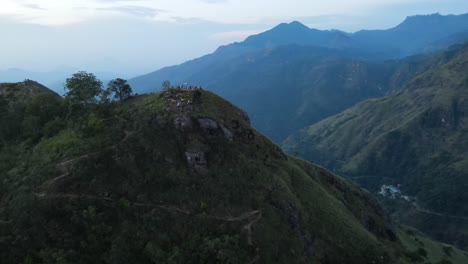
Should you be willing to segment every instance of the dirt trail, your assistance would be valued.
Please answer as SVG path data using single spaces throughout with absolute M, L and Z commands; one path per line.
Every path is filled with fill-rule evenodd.
M 110 202 L 118 202 L 119 200 L 101 196 L 78 194 L 61 193 L 53 194 L 39 193 L 35 193 L 36 196 L 41 199 L 48 199 L 46 198 L 53 199 L 61 198 L 74 199 L 81 199 L 98 200 Z M 133 202 L 129 202 L 131 206 L 143 207 L 158 208 L 164 209 L 168 211 L 173 211 L 189 215 L 192 213 L 187 210 L 170 205 L 160 205 L 147 203 Z
M 258 255 L 256 255 L 249 263 L 249 264 L 253 264 L 259 261 L 260 260 L 260 256 Z
M 237 217 L 210 217 L 219 220 L 231 222 L 236 222 L 245 220 L 249 219 L 252 220 L 242 227 L 242 230 L 245 230 L 247 233 L 247 240 L 248 244 L 252 246 L 253 245 L 252 232 L 252 227 L 255 223 L 261 219 L 262 215 L 261 211 L 260 210 L 256 210 L 252 211 L 246 212 L 241 215 Z
M 214 218 L 213 219 L 225 221 L 232 222 L 242 221 L 243 220 L 253 218 L 251 217 L 261 215 L 261 210 L 253 210 L 255 211 L 246 212 L 239 216 L 235 217 L 230 216 L 226 217 L 211 216 L 210 218 Z
M 70 168 L 74 162 L 87 158 L 93 154 L 87 154 L 67 160 L 64 161 L 57 164 L 56 163 L 56 168 L 61 174 L 58 176 L 46 182 L 46 186 L 50 187 L 53 184 L 61 179 L 66 178 L 70 174 L 69 172 Z
M 433 211 L 428 209 L 425 209 L 421 207 L 415 202 L 414 201 L 413 205 L 415 209 L 419 212 L 436 216 L 443 217 L 451 218 L 453 219 L 464 220 L 468 221 L 468 217 L 457 216 L 453 215 L 445 214 L 438 212 Z
M 247 234 L 247 242 L 249 246 L 254 246 L 253 242 L 253 238 L 252 229 L 253 225 L 260 220 L 262 216 L 262 212 L 259 210 L 255 210 L 246 212 L 236 217 L 230 216 L 223 217 L 210 215 L 207 217 L 209 218 L 221 221 L 232 222 L 240 222 L 246 220 L 250 220 L 247 224 L 243 225 L 241 230 L 244 231 L 245 230 Z M 59 198 L 76 199 L 82 199 L 99 200 L 109 202 L 118 202 L 119 200 L 107 197 L 97 196 L 93 195 L 77 194 L 61 193 L 55 194 L 39 193 L 35 193 L 36 197 L 40 199 L 55 199 Z M 171 212 L 182 214 L 188 216 L 195 216 L 191 211 L 172 205 L 162 204 L 158 204 L 135 202 L 129 202 L 130 207 L 131 206 L 153 208 L 157 208 L 165 210 Z M 260 260 L 260 256 L 257 254 L 249 263 L 253 264 Z
M 117 143 L 111 146 L 107 147 L 100 151 L 86 154 L 67 160 L 61 162 L 56 164 L 56 166 L 57 170 L 61 173 L 60 175 L 46 182 L 46 186 L 50 186 L 61 179 L 66 178 L 70 173 L 70 169 L 73 164 L 74 163 L 81 160 L 85 159 L 93 155 L 98 154 L 104 150 L 113 149 L 117 148 L 118 145 L 126 141 L 131 136 L 138 132 L 136 131 L 130 131 L 124 130 L 125 136 Z
M 239 216 L 235 217 L 230 216 L 224 217 L 215 216 L 209 215 L 208 218 L 222 221 L 233 222 L 237 222 L 242 221 L 248 219 L 253 219 L 249 223 L 244 226 L 243 225 L 243 229 L 251 230 L 252 225 L 260 219 L 262 215 L 260 210 L 256 210 L 252 211 L 246 212 Z M 59 193 L 55 194 L 39 193 L 34 193 L 39 198 L 44 199 L 49 198 L 54 199 L 59 198 L 78 199 L 82 199 L 99 200 L 113 202 L 118 202 L 119 200 L 107 197 L 92 195 L 81 194 Z M 188 215 L 194 214 L 188 210 L 172 205 L 162 204 L 158 204 L 135 202 L 128 202 L 133 206 L 142 207 L 146 207 L 159 208 L 164 209 L 168 211 L 173 211 Z
M 116 144 L 110 147 L 114 148 L 118 146 L 120 144 L 128 140 L 129 137 L 139 132 L 140 131 L 130 131 L 124 130 L 124 132 L 125 136 Z
M 125 135 L 119 142 L 100 151 L 86 154 L 58 163 L 55 168 L 62 174 L 45 183 L 49 187 L 56 182 L 69 176 L 71 167 L 76 162 L 82 160 L 108 149 L 116 149 L 118 145 L 119 145 L 126 141 L 131 136 L 139 131 L 130 131 L 124 130 Z M 209 218 L 222 221 L 231 222 L 240 222 L 246 220 L 251 220 L 241 228 L 247 232 L 247 241 L 249 245 L 253 246 L 252 231 L 252 226 L 262 218 L 262 214 L 260 210 L 254 210 L 252 211 L 246 212 L 236 217 L 228 216 L 223 217 L 210 215 Z M 53 194 L 41 193 L 35 193 L 36 197 L 43 199 L 55 199 L 59 198 L 76 199 L 83 199 L 98 200 L 110 202 L 117 202 L 118 200 L 107 197 L 91 195 L 62 193 Z M 188 210 L 173 205 L 144 203 L 138 202 L 128 202 L 132 206 L 154 208 L 159 208 L 170 212 L 174 212 L 186 215 L 192 215 L 193 213 Z M 256 263 L 261 258 L 257 255 L 250 263 Z

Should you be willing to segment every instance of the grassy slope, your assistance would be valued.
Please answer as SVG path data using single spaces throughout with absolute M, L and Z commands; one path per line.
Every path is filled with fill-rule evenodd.
M 416 253 L 416 255 L 420 255 L 425 262 L 431 261 L 433 263 L 443 263 L 462 264 L 466 263 L 468 257 L 468 253 L 455 248 L 450 245 L 436 242 L 427 237 L 426 235 L 413 228 L 405 226 L 403 226 L 398 229 L 398 234 L 403 244 L 409 252 L 418 252 L 418 250 L 422 249 L 428 254 L 424 257 L 425 253 L 420 254 Z
M 401 249 L 381 209 L 367 193 L 322 169 L 302 161 L 287 157 L 277 146 L 251 128 L 245 113 L 211 92 L 174 91 L 138 96 L 122 104 L 116 103 L 84 113 L 69 122 L 63 122 L 60 129 L 44 134 L 33 140 L 21 134 L 0 146 L 0 171 L 2 195 L 0 206 L 0 254 L 5 263 L 130 263 L 245 263 L 256 260 L 263 263 L 394 263 L 400 255 Z M 216 123 L 215 127 L 203 126 L 199 118 L 208 118 Z M 187 153 L 198 154 L 200 159 L 194 163 L 187 162 Z M 222 130 L 221 125 L 232 133 L 232 142 L 228 132 Z M 36 114 L 26 111 L 22 118 Z M 23 91 L 20 84 L 17 91 Z
M 42 137 L 34 140 L 20 133 L 0 148 L 0 171 L 2 195 L 0 206 L 0 244 L 4 250 L 0 254 L 5 263 L 101 263 L 105 262 L 122 263 L 245 263 L 251 261 L 262 263 L 381 263 L 409 262 L 401 254 L 402 248 L 395 238 L 380 208 L 369 194 L 316 166 L 284 155 L 281 150 L 251 128 L 245 113 L 212 93 L 171 91 L 135 97 L 124 104 L 114 104 L 96 109 L 47 133 L 37 129 Z M 206 154 L 207 168 L 195 168 L 189 165 L 185 155 L 186 151 Z M 209 118 L 217 123 L 218 129 L 201 128 L 198 118 Z M 219 127 L 221 125 L 233 133 L 232 142 Z M 23 83 L 13 87 L 20 95 L 25 91 Z M 22 117 L 26 120 L 28 115 L 40 115 L 41 111 L 25 112 Z M 57 123 L 56 117 L 49 115 L 50 119 L 44 126 Z M 31 104 L 36 96 L 34 92 L 26 102 Z M 184 125 L 174 119 L 192 120 Z M 26 84 L 30 88 L 41 87 L 33 84 Z
M 448 63 L 438 66 L 414 79 L 405 90 L 389 97 L 366 101 L 355 106 L 344 112 L 310 127 L 284 141 L 284 146 L 287 151 L 326 166 L 336 172 L 352 177 L 374 191 L 383 183 L 402 184 L 405 192 L 418 198 L 418 203 L 425 207 L 436 211 L 453 215 L 468 215 L 466 187 L 468 183 L 467 166 L 468 162 L 466 152 L 468 147 L 466 119 L 468 97 L 466 68 L 468 61 L 468 45 L 447 52 L 445 56 L 451 58 Z M 442 236 L 445 240 L 443 229 L 432 230 L 426 225 L 427 230 L 438 232 L 435 236 Z M 467 245 L 463 238 L 460 245 Z

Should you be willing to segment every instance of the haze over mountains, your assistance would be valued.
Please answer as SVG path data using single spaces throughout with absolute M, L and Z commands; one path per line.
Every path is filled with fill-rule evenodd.
M 463 247 L 468 246 L 468 236 L 465 230 L 468 226 L 468 218 L 462 219 L 468 215 L 466 186 L 468 186 L 468 170 L 466 158 L 468 154 L 467 119 L 468 103 L 468 44 L 463 46 L 454 47 L 434 58 L 432 69 L 420 75 L 411 81 L 404 90 L 388 97 L 365 101 L 337 115 L 320 122 L 288 138 L 283 145 L 286 150 L 316 163 L 321 164 L 339 174 L 353 179 L 374 192 L 379 191 L 382 185 L 400 185 L 404 194 L 415 198 L 418 207 L 449 216 L 431 220 L 430 224 L 426 224 L 427 215 L 423 214 L 407 216 L 404 219 L 436 237 Z
M 462 166 L 465 147 L 464 130 L 458 126 L 462 123 L 464 82 L 466 67 L 464 61 L 465 47 L 455 47 L 446 52 L 449 46 L 466 41 L 468 34 L 468 15 L 450 16 L 433 15 L 408 17 L 402 24 L 387 30 L 365 30 L 350 34 L 338 31 L 322 31 L 310 29 L 298 22 L 280 25 L 269 31 L 248 38 L 243 42 L 221 47 L 214 53 L 178 66 L 169 67 L 131 80 L 134 86 L 143 91 L 159 90 L 156 85 L 166 79 L 176 82 L 203 85 L 233 101 L 250 113 L 254 126 L 276 142 L 280 142 L 290 136 L 284 145 L 289 152 L 332 169 L 339 174 L 360 179 L 359 183 L 377 193 L 383 184 L 401 184 L 405 194 L 415 197 L 417 206 L 409 204 L 396 207 L 396 215 L 405 222 L 417 226 L 436 238 L 465 247 L 468 241 L 464 232 L 468 197 L 463 196 L 463 190 L 466 186 L 466 169 Z M 302 128 L 339 113 L 366 99 L 390 96 L 381 107 L 379 101 L 360 104 L 344 113 L 297 133 Z M 425 94 L 406 98 L 415 84 L 425 79 Z M 450 127 L 449 132 L 434 131 L 432 116 Z M 441 104 L 432 105 L 428 98 L 444 98 Z M 414 123 L 423 124 L 433 124 L 423 128 L 409 125 Z M 400 132 L 403 123 L 409 126 L 406 132 Z M 458 122 L 454 129 L 450 122 Z M 371 132 L 386 128 L 380 133 Z M 420 114 L 423 121 L 416 121 Z
M 18 69 L 13 68 L 8 70 L 0 71 L 0 82 L 20 82 L 29 79 L 37 81 L 41 83 L 61 95 L 64 93 L 64 84 L 66 79 L 79 70 L 74 68 L 68 67 L 61 67 L 63 68 L 54 71 L 44 72 L 37 72 Z M 94 74 L 100 79 L 104 81 L 105 83 L 110 80 L 120 77 L 128 77 L 124 74 L 122 74 L 107 72 L 95 72 Z
M 212 54 L 129 80 L 136 94 L 127 86 L 105 91 L 94 75 L 83 72 L 72 77 L 64 98 L 48 88 L 63 86 L 56 77 L 70 77 L 67 69 L 41 74 L 14 69 L 0 73 L 0 98 L 0 259 L 7 263 L 371 263 L 401 263 L 468 264 L 468 201 L 468 15 L 432 15 L 409 17 L 397 27 L 386 30 L 364 30 L 351 34 L 336 30 L 323 31 L 309 28 L 299 22 L 285 23 L 263 33 L 248 37 L 245 41 L 220 47 Z M 100 79 L 122 77 L 109 73 L 96 73 Z M 28 79 L 13 83 L 15 78 Z M 46 86 L 29 79 L 41 80 Z
M 383 59 L 397 59 L 404 56 L 445 47 L 463 40 L 468 32 L 468 14 L 456 16 L 434 15 L 409 17 L 399 25 L 389 30 L 362 31 L 352 34 L 336 31 L 321 31 L 308 28 L 298 22 L 280 25 L 266 32 L 248 38 L 243 42 L 221 47 L 214 53 L 179 65 L 170 67 L 129 80 L 139 93 L 159 90 L 163 80 L 169 80 L 174 84 L 186 83 L 204 86 L 232 101 L 251 114 L 254 126 L 278 143 L 296 130 L 339 112 L 366 98 L 382 96 L 395 88 L 390 88 L 394 74 L 398 74 L 398 62 L 387 62 Z

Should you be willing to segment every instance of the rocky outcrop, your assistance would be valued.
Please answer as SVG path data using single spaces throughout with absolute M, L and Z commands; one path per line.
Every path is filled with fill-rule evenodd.
M 201 118 L 197 120 L 201 128 L 206 131 L 215 130 L 219 129 L 218 128 L 218 124 L 213 120 L 208 118 Z
M 193 123 L 191 118 L 187 116 L 181 116 L 174 119 L 174 127 L 175 125 L 176 129 L 184 131 L 188 131 L 193 129 Z
M 207 164 L 206 153 L 202 151 L 198 150 L 190 150 L 185 152 L 185 155 L 189 166 L 196 171 L 202 172 L 206 170 L 207 170 Z
M 234 140 L 234 133 L 225 126 L 221 124 L 219 124 L 215 121 L 211 119 L 207 118 L 201 118 L 197 120 L 197 121 L 200 127 L 205 134 L 212 136 L 222 136 L 226 139 L 230 141 Z
M 230 140 L 228 141 L 232 141 L 234 137 L 233 133 L 227 128 L 225 126 L 221 125 L 220 126 L 224 134 L 225 139 Z

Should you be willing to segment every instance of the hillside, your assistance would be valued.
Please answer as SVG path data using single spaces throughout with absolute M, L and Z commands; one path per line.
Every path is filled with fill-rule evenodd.
M 250 113 L 254 127 L 276 142 L 282 142 L 286 137 L 300 129 L 336 114 L 366 99 L 384 96 L 414 77 L 420 71 L 399 71 L 401 62 L 398 58 L 424 51 L 432 51 L 462 40 L 468 31 L 468 15 L 452 16 L 433 15 L 412 17 L 395 28 L 377 31 L 363 31 L 352 34 L 336 31 L 322 31 L 309 28 L 298 22 L 284 23 L 266 32 L 248 37 L 245 41 L 221 47 L 213 53 L 187 62 L 180 65 L 168 67 L 130 80 L 131 85 L 140 93 L 160 90 L 162 81 L 169 80 L 174 84 L 200 85 L 226 98 Z M 437 27 L 428 28 L 423 25 L 437 19 Z M 402 78 L 396 74 L 407 75 Z M 389 62 L 384 59 L 395 59 Z
M 337 115 L 303 130 L 284 141 L 284 148 L 289 152 L 325 166 L 335 172 L 355 180 L 372 191 L 378 191 L 382 185 L 401 185 L 402 192 L 413 199 L 412 204 L 406 205 L 403 211 L 397 212 L 402 219 L 429 232 L 435 237 L 464 247 L 468 246 L 468 209 L 467 204 L 468 196 L 465 190 L 468 184 L 467 149 L 468 76 L 466 71 L 468 64 L 468 45 L 453 48 L 440 56 L 441 60 L 435 60 L 437 66 L 413 79 L 404 90 L 388 97 L 365 101 Z
M 66 117 L 57 112 L 36 129 L 40 137 L 19 133 L 13 138 L 5 138 L 0 149 L 1 198 L 0 203 L 0 254 L 3 263 L 282 263 L 408 263 L 414 249 L 405 249 L 379 206 L 368 193 L 316 166 L 287 156 L 274 144 L 251 128 L 248 116 L 242 111 L 211 92 L 200 90 L 170 90 L 165 92 L 136 96 L 123 103 L 97 105 L 78 116 Z M 8 84 L 10 94 L 24 94 L 25 90 L 43 89 L 36 83 Z M 21 104 L 28 107 L 39 95 L 27 92 L 30 99 L 18 102 L 10 96 L 6 108 L 12 113 L 12 106 Z M 38 116 L 39 112 L 22 111 L 17 118 L 18 123 Z M 55 131 L 45 130 L 52 123 L 61 125 Z M 63 105 L 60 100 L 44 109 Z M 52 92 L 45 93 L 56 99 Z
M 254 127 L 276 142 L 280 142 L 291 134 L 304 127 L 340 112 L 365 99 L 379 97 L 396 90 L 430 65 L 426 56 L 417 56 L 398 61 L 376 62 L 371 62 L 359 59 L 353 59 L 350 53 L 345 51 L 339 52 L 329 49 L 293 45 L 279 47 L 266 52 L 250 53 L 235 59 L 231 59 L 229 63 L 223 62 L 214 64 L 202 72 L 198 72 L 191 77 L 190 85 L 202 83 L 211 90 L 218 92 L 250 113 Z

